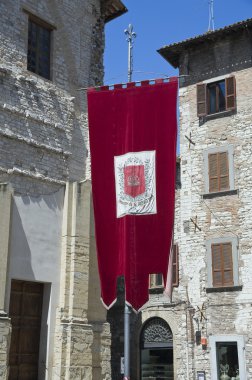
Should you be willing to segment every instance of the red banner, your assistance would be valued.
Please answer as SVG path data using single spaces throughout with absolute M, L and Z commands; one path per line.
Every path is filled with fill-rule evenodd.
M 169 255 L 173 229 L 176 164 L 176 143 L 177 129 L 176 114 L 177 90 L 178 84 L 176 78 L 167 83 L 159 80 L 154 85 L 143 82 L 140 87 L 129 83 L 126 89 L 119 85 L 112 89 L 103 86 L 100 90 L 90 89 L 88 93 L 88 106 L 93 198 L 95 218 L 96 238 L 102 298 L 105 305 L 109 308 L 116 299 L 116 285 L 118 276 L 124 276 L 126 300 L 136 311 L 148 300 L 149 273 L 162 273 L 166 284 Z

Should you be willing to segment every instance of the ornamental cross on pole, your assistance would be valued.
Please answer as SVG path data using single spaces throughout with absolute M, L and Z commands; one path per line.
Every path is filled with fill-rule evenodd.
M 126 39 L 128 43 L 128 82 L 131 82 L 132 78 L 133 66 L 133 56 L 132 52 L 134 40 L 135 37 L 136 39 L 136 34 L 133 30 L 133 27 L 130 23 L 128 27 L 128 28 L 124 30 L 125 36 L 126 34 Z

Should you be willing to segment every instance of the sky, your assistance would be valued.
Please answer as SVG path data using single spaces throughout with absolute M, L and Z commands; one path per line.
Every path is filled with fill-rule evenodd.
M 105 83 L 110 84 L 127 82 L 128 47 L 124 31 L 131 23 L 137 35 L 134 43 L 133 52 L 133 81 L 146 79 L 161 78 L 165 76 L 169 76 L 176 75 L 178 72 L 174 69 L 157 53 L 157 49 L 170 44 L 205 33 L 208 29 L 209 21 L 209 11 L 208 0 L 122 0 L 128 10 L 127 13 L 108 23 L 105 28 L 106 41 L 104 61 L 105 67 Z M 217 29 L 252 17 L 252 0 L 214 0 L 214 20 L 215 30 Z

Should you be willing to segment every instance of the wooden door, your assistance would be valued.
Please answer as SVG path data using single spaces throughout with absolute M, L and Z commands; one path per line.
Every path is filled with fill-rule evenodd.
M 9 380 L 37 380 L 38 374 L 38 368 L 39 350 L 40 338 L 41 320 L 43 296 L 43 284 L 40 283 L 12 280 L 11 291 L 9 315 L 11 319 L 12 327 L 11 343 L 10 347 L 9 362 L 10 369 L 9 376 Z

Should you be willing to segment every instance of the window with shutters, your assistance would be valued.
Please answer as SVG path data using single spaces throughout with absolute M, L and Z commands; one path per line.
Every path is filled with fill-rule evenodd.
M 50 64 L 51 56 L 50 58 L 51 42 L 51 33 L 53 28 L 49 25 L 43 21 L 32 15 L 29 15 L 28 36 L 27 66 L 28 70 L 41 76 L 47 79 L 50 79 Z
M 229 192 L 231 193 L 235 192 L 234 187 L 234 166 L 233 159 L 234 161 L 233 153 L 234 155 L 234 150 L 232 145 L 225 145 L 225 146 L 210 148 L 203 152 L 204 158 L 204 168 L 205 190 L 205 194 L 216 194 L 216 196 L 219 194 L 225 194 Z
M 177 287 L 179 284 L 179 256 L 178 245 L 174 243 L 173 247 L 172 262 L 172 283 L 173 287 Z M 163 289 L 164 285 L 163 279 L 163 275 L 160 273 L 156 274 L 151 274 L 149 278 L 149 288 L 152 289 L 159 288 Z
M 225 152 L 221 152 L 211 153 L 208 155 L 209 177 L 209 192 L 216 192 L 225 190 L 229 190 L 229 174 L 228 157 L 228 153 L 227 151 Z
M 211 248 L 212 256 L 212 272 L 213 286 L 233 286 L 233 273 L 232 250 L 232 244 L 229 242 L 225 243 L 212 244 Z
M 233 237 L 228 238 L 218 238 L 212 239 L 206 242 L 208 261 L 207 259 L 208 281 L 208 287 L 220 288 L 224 287 L 226 288 L 233 287 L 238 285 L 238 261 L 237 242 L 237 238 Z
M 199 117 L 203 117 L 208 115 L 212 115 L 225 112 L 223 111 L 231 111 L 236 109 L 236 90 L 235 77 L 231 76 L 222 80 L 210 83 L 202 83 L 197 85 L 197 113 Z

